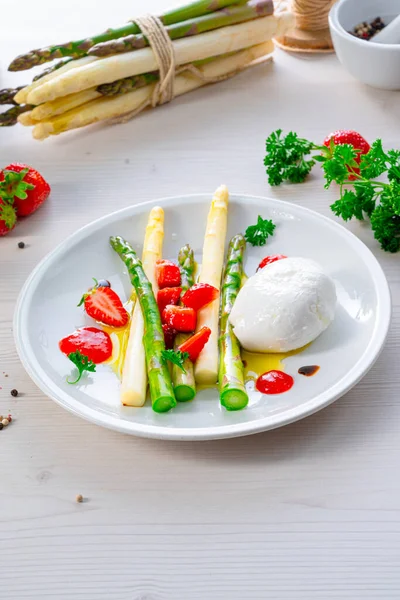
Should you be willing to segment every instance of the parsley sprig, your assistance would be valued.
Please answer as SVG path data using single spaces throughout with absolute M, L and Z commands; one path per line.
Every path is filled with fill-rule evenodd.
M 261 246 L 265 245 L 268 237 L 273 235 L 276 226 L 271 220 L 263 219 L 259 214 L 256 224 L 248 227 L 245 232 L 245 238 L 247 242 L 254 246 Z
M 373 143 L 369 152 L 359 157 L 359 151 L 349 144 L 336 145 L 332 142 L 330 147 L 320 146 L 300 138 L 292 132 L 282 138 L 282 131 L 278 130 L 270 135 L 266 142 L 267 155 L 264 160 L 270 185 L 278 185 L 285 181 L 296 183 L 304 181 L 314 165 L 319 162 L 323 170 L 325 179 L 325 188 L 329 188 L 334 183 L 339 186 L 340 196 L 331 206 L 333 213 L 347 221 L 353 218 L 361 220 L 369 217 L 375 237 L 384 251 L 395 252 L 400 251 L 400 150 L 384 150 L 380 138 Z M 388 181 L 376 180 L 385 174 Z M 312 155 L 314 151 L 319 153 Z
M 162 350 L 162 357 L 164 361 L 168 361 L 176 365 L 185 373 L 187 372 L 184 367 L 184 363 L 187 358 L 189 358 L 189 352 L 183 352 L 180 350 L 175 351 L 172 349 Z
M 90 372 L 96 372 L 96 366 L 94 362 L 90 360 L 87 356 L 82 354 L 80 351 L 76 351 L 68 354 L 69 361 L 70 359 L 74 364 L 78 370 L 78 376 L 75 380 L 71 381 L 67 378 L 67 382 L 70 384 L 75 384 L 80 381 L 82 376 L 85 371 Z

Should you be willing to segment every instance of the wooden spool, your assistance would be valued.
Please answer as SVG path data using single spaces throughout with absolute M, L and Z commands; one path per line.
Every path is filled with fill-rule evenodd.
M 296 25 L 283 36 L 275 40 L 276 44 L 284 50 L 295 52 L 312 53 L 332 53 L 334 50 L 328 24 L 328 17 L 329 11 L 336 0 L 292 0 L 290 7 L 296 18 Z M 286 1 L 286 8 L 288 8 L 288 3 Z

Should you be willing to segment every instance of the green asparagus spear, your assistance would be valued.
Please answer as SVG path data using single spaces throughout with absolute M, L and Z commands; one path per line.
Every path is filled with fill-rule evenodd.
M 110 237 L 110 244 L 123 261 L 128 269 L 132 284 L 136 291 L 144 319 L 144 335 L 143 339 L 152 405 L 154 411 L 159 413 L 168 411 L 176 405 L 176 401 L 172 385 L 168 367 L 163 359 L 162 354 L 165 350 L 165 346 L 161 320 L 157 304 L 151 284 L 146 276 L 141 263 L 132 247 L 120 237 Z
M 159 72 L 151 72 L 143 74 L 124 78 L 110 83 L 102 84 L 97 87 L 97 92 L 105 96 L 113 96 L 127 93 L 155 82 L 159 81 Z
M 176 399 L 181 402 L 190 401 L 196 396 L 196 390 L 193 365 L 190 359 L 186 359 L 183 365 L 185 372 L 175 365 L 173 365 L 172 374 L 172 378 Z M 194 283 L 194 276 L 195 264 L 193 251 L 188 244 L 179 250 L 178 258 L 181 274 L 181 286 L 183 292 L 190 288 Z M 175 349 L 190 337 L 190 334 L 178 334 L 175 343 Z
M 219 388 L 221 404 L 228 410 L 240 410 L 248 404 L 248 396 L 245 389 L 243 367 L 239 343 L 229 322 L 229 315 L 240 289 L 243 272 L 243 256 L 246 245 L 243 235 L 236 235 L 230 241 L 222 286 L 220 326 L 219 348 L 220 352 L 219 373 Z
M 256 4 L 227 7 L 219 11 L 167 26 L 167 30 L 169 37 L 173 40 L 196 35 L 223 27 L 251 20 L 260 17 L 271 15 L 274 9 L 272 0 L 262 0 Z M 104 57 L 143 48 L 149 45 L 147 38 L 141 34 L 136 34 L 105 42 L 95 45 L 88 51 L 88 55 L 94 55 L 100 57 Z
M 12 126 L 16 124 L 18 116 L 23 113 L 31 110 L 35 107 L 32 105 L 17 105 L 0 114 L 0 127 Z
M 13 88 L 7 88 L 0 90 L 0 105 L 7 105 L 9 104 L 16 105 L 18 104 L 14 101 L 14 97 L 17 93 L 19 91 L 24 87 L 26 86 L 19 86 L 21 87 Z
M 57 58 L 69 56 L 74 58 L 78 58 L 87 54 L 88 50 L 96 44 L 116 39 L 130 35 L 141 33 L 139 28 L 134 22 L 131 22 L 121 27 L 114 29 L 109 29 L 99 35 L 76 41 L 71 41 L 66 43 L 33 50 L 17 57 L 12 61 L 8 68 L 11 71 L 16 71 L 29 69 L 37 65 L 43 64 Z M 247 0 L 196 0 L 193 3 L 170 11 L 163 14 L 160 18 L 164 25 L 169 25 L 179 22 L 199 17 L 231 5 L 245 2 Z

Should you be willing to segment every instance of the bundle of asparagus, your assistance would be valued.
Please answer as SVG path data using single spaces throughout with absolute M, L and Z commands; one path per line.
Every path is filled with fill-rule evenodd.
M 33 137 L 39 140 L 97 122 L 131 115 L 150 105 L 160 78 L 157 59 L 146 36 L 141 33 L 137 23 L 131 22 L 122 27 L 110 30 L 89 38 L 31 51 L 14 59 L 9 67 L 10 71 L 24 70 L 60 58 L 62 59 L 49 68 L 29 85 L 19 89 L 0 92 L 0 103 L 12 102 L 14 106 L 0 117 L 0 125 L 12 125 L 18 120 L 21 124 L 33 127 Z M 258 0 L 248 3 L 244 0 L 195 0 L 192 4 L 167 12 L 159 17 L 172 41 L 177 72 L 174 85 L 174 95 L 178 96 L 202 86 L 232 76 L 256 61 L 270 55 L 273 50 L 272 38 L 283 34 L 292 26 L 293 16 L 289 13 L 274 15 L 273 0 Z

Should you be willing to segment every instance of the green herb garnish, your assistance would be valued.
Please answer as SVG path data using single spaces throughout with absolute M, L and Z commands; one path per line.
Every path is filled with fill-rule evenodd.
M 257 224 L 249 226 L 246 230 L 245 234 L 245 238 L 247 242 L 254 246 L 261 246 L 265 245 L 268 237 L 272 235 L 275 229 L 276 225 L 271 220 L 263 219 L 259 214 Z
M 300 138 L 293 131 L 283 138 L 281 129 L 269 135 L 266 144 L 267 154 L 264 161 L 270 185 L 278 185 L 284 181 L 297 182 L 304 181 L 316 162 L 320 162 L 325 178 L 325 188 L 329 188 L 333 182 L 340 186 L 340 197 L 330 206 L 335 215 L 347 221 L 353 218 L 362 221 L 366 218 L 370 219 L 372 229 L 375 237 L 384 251 L 395 252 L 400 251 L 400 150 L 384 150 L 380 138 L 373 143 L 368 153 L 362 154 L 350 144 L 335 145 L 332 141 L 329 147 L 321 146 Z M 379 181 L 375 179 L 386 173 L 387 181 Z M 313 150 L 319 153 L 312 156 Z
M 96 372 L 96 366 L 94 362 L 90 360 L 87 356 L 82 354 L 79 350 L 71 353 L 67 355 L 69 359 L 73 362 L 78 370 L 78 376 L 76 380 L 70 381 L 67 377 L 67 382 L 70 384 L 75 384 L 79 382 L 82 376 L 85 371 L 90 372 Z
M 167 349 L 162 351 L 162 357 L 164 361 L 168 361 L 176 365 L 185 373 L 186 373 L 184 366 L 185 360 L 189 358 L 189 352 L 183 352 L 180 350 L 175 351 L 171 349 Z

